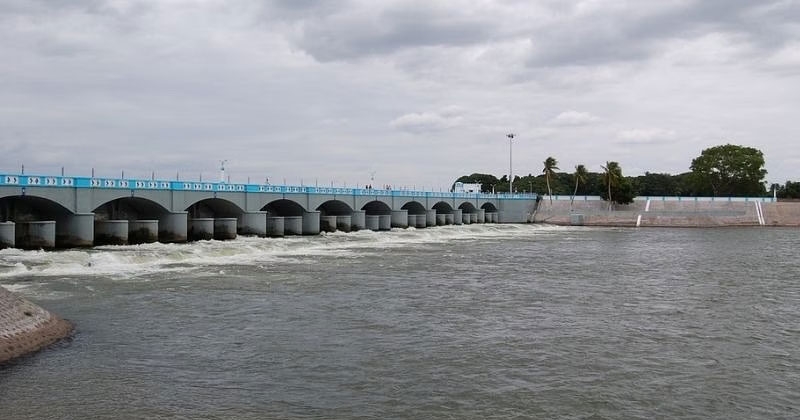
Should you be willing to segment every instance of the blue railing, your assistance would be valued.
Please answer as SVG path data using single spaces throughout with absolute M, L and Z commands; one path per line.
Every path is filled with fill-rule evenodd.
M 465 193 L 405 190 L 370 189 L 260 184 L 246 184 L 214 182 L 126 179 L 28 175 L 16 175 L 0 174 L 0 186 L 82 188 L 146 190 L 239 192 L 262 193 L 347 195 L 405 197 L 467 198 L 492 199 L 498 198 L 505 199 L 518 199 L 531 200 L 536 199 L 537 195 L 524 193 L 509 194 Z
M 763 202 L 772 202 L 777 201 L 772 197 L 700 197 L 668 196 L 636 196 L 633 201 L 663 201 L 670 202 L 674 201 L 687 202 L 752 202 L 756 201 Z M 580 196 L 574 196 L 574 201 L 601 201 L 604 199 L 600 196 Z M 552 201 L 569 201 L 573 199 L 571 195 L 552 195 Z M 542 195 L 542 200 L 549 200 L 551 196 Z

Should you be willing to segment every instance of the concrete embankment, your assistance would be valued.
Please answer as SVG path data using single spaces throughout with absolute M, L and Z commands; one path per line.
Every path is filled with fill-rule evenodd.
M 723 199 L 712 201 L 688 198 L 681 200 L 666 200 L 637 198 L 633 203 L 626 205 L 614 205 L 609 210 L 607 202 L 600 200 L 586 200 L 576 199 L 572 204 L 567 200 L 550 201 L 544 196 L 534 216 L 534 222 L 563 225 L 653 227 L 714 227 L 737 226 L 800 226 L 800 203 L 790 202 L 732 201 Z
M 40 307 L 24 299 L 0 286 L 0 364 L 10 360 L 41 349 L 57 341 L 70 335 L 73 329 L 72 324 L 60 318 Z

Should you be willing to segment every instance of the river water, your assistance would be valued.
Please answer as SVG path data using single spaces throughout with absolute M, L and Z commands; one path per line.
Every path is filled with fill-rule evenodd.
M 534 225 L 470 225 L 379 233 L 365 232 L 279 239 L 240 238 L 235 241 L 117 247 L 55 252 L 0 250 L 0 284 L 77 323 L 74 338 L 0 369 L 0 419 L 88 418 L 225 419 L 303 418 L 492 419 L 534 418 L 549 419 L 775 419 L 800 417 L 800 272 L 797 229 L 649 229 L 571 228 Z

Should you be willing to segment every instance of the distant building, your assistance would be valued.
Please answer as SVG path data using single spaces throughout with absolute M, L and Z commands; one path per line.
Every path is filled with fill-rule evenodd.
M 460 193 L 480 193 L 482 190 L 482 184 L 478 183 L 471 183 L 455 182 L 453 188 L 453 192 Z

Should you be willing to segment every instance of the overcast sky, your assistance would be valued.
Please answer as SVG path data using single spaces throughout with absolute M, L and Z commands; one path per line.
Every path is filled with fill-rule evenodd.
M 769 182 L 800 180 L 800 149 L 797 142 L 800 120 L 800 1 L 702 0 L 542 0 L 386 1 L 236 0 L 202 1 L 1 0 L 0 5 L 0 172 L 17 172 L 55 174 L 64 166 L 68 175 L 88 175 L 94 166 L 97 176 L 149 177 L 153 170 L 158 178 L 218 178 L 219 159 L 227 159 L 231 182 L 260 181 L 364 186 L 374 172 L 374 185 L 447 188 L 457 176 L 477 172 L 505 175 L 509 165 L 508 132 L 516 133 L 513 155 L 514 174 L 540 173 L 544 159 L 553 155 L 564 172 L 581 163 L 596 172 L 607 161 L 619 161 L 625 176 L 653 172 L 683 173 L 703 148 L 728 143 L 757 147 L 765 153 Z

